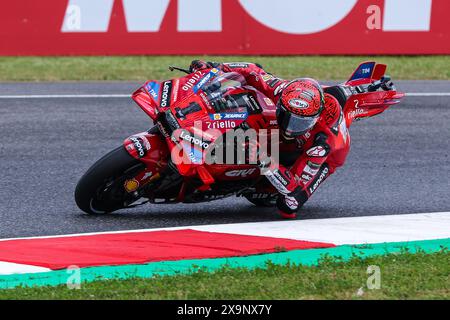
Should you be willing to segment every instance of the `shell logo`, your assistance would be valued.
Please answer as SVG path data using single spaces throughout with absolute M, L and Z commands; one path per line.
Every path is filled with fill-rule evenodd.
M 136 191 L 139 187 L 139 182 L 135 179 L 125 180 L 124 186 L 125 190 L 129 193 Z

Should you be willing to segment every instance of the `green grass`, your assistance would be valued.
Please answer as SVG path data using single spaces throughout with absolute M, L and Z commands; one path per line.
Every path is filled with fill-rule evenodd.
M 0 290 L 0 299 L 450 299 L 450 253 L 447 249 L 429 254 L 422 252 L 413 254 L 408 252 L 363 258 L 354 257 L 346 262 L 337 259 L 325 258 L 316 266 L 301 266 L 291 265 L 283 266 L 268 264 L 267 268 L 251 270 L 223 268 L 213 273 L 202 271 L 189 275 L 168 276 L 149 279 L 139 279 L 98 281 L 82 285 L 80 290 L 69 290 L 66 286 L 10 289 Z M 369 265 L 379 266 L 381 271 L 381 288 L 369 290 L 366 285 L 368 277 L 367 270 Z
M 404 56 L 354 57 L 332 56 L 293 56 L 289 57 L 229 56 L 202 57 L 184 56 L 126 56 L 124 57 L 0 57 L 0 81 L 80 81 L 117 80 L 142 81 L 150 79 L 164 79 L 176 77 L 179 73 L 170 73 L 167 68 L 170 64 L 185 67 L 194 59 L 198 58 L 217 61 L 241 61 L 260 62 L 268 71 L 287 79 L 302 76 L 313 77 L 322 80 L 346 80 L 359 63 L 365 60 L 374 59 L 381 63 L 386 63 L 389 68 L 388 73 L 395 79 L 435 79 L 446 80 L 450 79 L 450 56 L 426 56 L 410 57 Z

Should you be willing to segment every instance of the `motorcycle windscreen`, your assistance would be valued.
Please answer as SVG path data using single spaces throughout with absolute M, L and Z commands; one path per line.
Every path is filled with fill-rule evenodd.
M 226 73 L 219 76 L 212 77 L 209 82 L 202 87 L 202 91 L 206 93 L 210 101 L 217 100 L 217 98 L 222 97 L 227 91 L 245 86 L 246 82 L 245 78 L 241 75 L 234 72 Z
M 248 94 L 246 87 L 247 85 L 245 78 L 241 75 L 234 72 L 229 72 L 215 78 L 202 89 L 206 95 L 210 105 L 213 106 L 214 110 L 219 113 L 228 112 L 239 113 L 243 114 L 235 114 L 236 119 L 246 119 L 246 111 L 249 109 L 256 109 L 260 110 L 258 103 L 254 97 Z M 230 117 L 233 115 L 227 115 Z

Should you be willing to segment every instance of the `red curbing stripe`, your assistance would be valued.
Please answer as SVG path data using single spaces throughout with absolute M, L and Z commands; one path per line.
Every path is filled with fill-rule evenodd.
M 209 232 L 184 229 L 182 230 L 138 232 L 67 237 L 9 240 L 0 242 L 0 261 L 11 262 L 49 268 L 54 270 L 66 268 L 72 265 L 83 267 L 110 265 L 139 264 L 149 262 L 175 260 L 213 258 L 243 256 L 255 254 L 270 253 L 286 250 L 335 247 L 335 244 L 277 238 Z

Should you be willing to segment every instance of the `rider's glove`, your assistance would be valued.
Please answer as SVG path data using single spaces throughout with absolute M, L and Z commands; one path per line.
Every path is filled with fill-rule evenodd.
M 214 68 L 220 67 L 220 63 L 214 62 L 208 62 L 200 60 L 193 60 L 189 68 L 189 71 L 192 73 L 196 72 L 200 70 Z
M 203 69 L 207 69 L 208 67 L 208 66 L 207 62 L 199 60 L 193 60 L 191 63 L 190 68 L 189 66 L 189 71 L 192 73 L 196 72 Z

